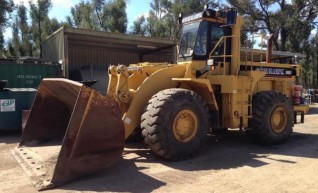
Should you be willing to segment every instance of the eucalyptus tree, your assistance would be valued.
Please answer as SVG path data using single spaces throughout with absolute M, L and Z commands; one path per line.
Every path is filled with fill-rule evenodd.
M 103 31 L 112 32 L 126 33 L 127 25 L 126 2 L 125 0 L 94 0 L 90 2 L 88 0 L 87 2 L 83 1 L 77 4 L 71 8 L 71 15 L 66 17 L 69 24 L 74 27 L 88 29 L 99 30 Z
M 2 55 L 5 51 L 4 42 L 5 44 L 4 36 L 3 34 L 6 27 L 8 27 L 8 25 L 10 25 L 8 21 L 9 21 L 10 15 L 13 10 L 14 6 L 13 0 L 0 0 L 0 52 Z
M 47 28 L 49 20 L 49 19 L 48 15 L 49 11 L 52 6 L 51 0 L 37 0 L 37 2 L 35 3 L 29 2 L 30 8 L 30 14 L 32 23 L 31 26 L 33 38 L 33 44 L 34 42 L 36 48 L 35 53 L 41 57 L 42 57 L 42 40 L 46 38 L 51 32 L 52 31 Z
M 307 42 L 312 29 L 317 26 L 318 2 L 317 0 L 293 0 L 292 3 L 287 3 L 290 1 L 284 0 L 226 0 L 233 7 L 237 8 L 238 12 L 245 18 L 244 28 L 246 31 L 253 32 L 264 31 L 273 35 L 273 43 L 276 50 L 287 51 L 285 50 L 296 51 L 301 51 L 301 47 Z

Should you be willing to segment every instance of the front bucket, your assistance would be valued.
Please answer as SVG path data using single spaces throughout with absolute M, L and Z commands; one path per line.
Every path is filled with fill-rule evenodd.
M 121 157 L 124 145 L 124 127 L 121 118 L 122 116 L 117 103 L 108 96 L 104 96 L 89 88 L 80 83 L 64 79 L 44 79 L 41 83 L 35 99 L 19 146 L 11 152 L 29 177 L 35 186 L 40 190 L 46 189 L 61 185 L 66 182 L 71 180 L 100 170 L 108 167 Z

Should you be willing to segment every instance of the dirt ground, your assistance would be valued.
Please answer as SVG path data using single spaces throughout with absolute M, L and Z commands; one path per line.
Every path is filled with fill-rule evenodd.
M 165 161 L 152 155 L 150 151 L 144 147 L 142 143 L 128 144 L 125 149 L 122 159 L 112 167 L 98 174 L 86 177 L 53 190 L 46 191 L 47 193 L 84 192 L 128 192 L 137 193 L 148 192 L 169 193 L 182 192 L 237 193 L 280 193 L 284 192 L 307 193 L 318 193 L 318 105 L 310 109 L 310 114 L 305 117 L 305 124 L 296 124 L 293 133 L 288 141 L 282 145 L 264 147 L 255 145 L 248 141 L 244 133 L 235 130 L 209 137 L 208 143 L 194 159 L 178 162 Z M 19 141 L 19 134 L 2 134 L 0 136 L 0 192 L 7 193 L 33 193 L 37 192 L 9 151 L 17 146 Z

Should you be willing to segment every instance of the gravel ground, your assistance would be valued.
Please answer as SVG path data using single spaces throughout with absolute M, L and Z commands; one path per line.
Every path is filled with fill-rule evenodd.
M 123 158 L 113 166 L 106 170 L 70 183 L 56 189 L 45 191 L 49 193 L 82 192 L 131 192 L 135 193 L 148 192 L 169 193 L 182 192 L 211 192 L 220 193 L 239 192 L 246 193 L 250 192 L 267 193 L 293 192 L 298 193 L 318 192 L 318 113 L 318 105 L 313 105 L 305 119 L 305 124 L 297 124 L 294 128 L 294 132 L 286 143 L 282 145 L 264 147 L 255 145 L 248 141 L 244 133 L 235 130 L 209 137 L 208 143 L 195 158 L 186 161 L 176 162 L 165 161 L 151 154 L 149 150 L 144 147 L 142 143 L 127 144 L 124 151 Z M 9 193 L 33 193 L 37 192 L 9 151 L 18 145 L 20 134 L 0 133 L 0 192 Z

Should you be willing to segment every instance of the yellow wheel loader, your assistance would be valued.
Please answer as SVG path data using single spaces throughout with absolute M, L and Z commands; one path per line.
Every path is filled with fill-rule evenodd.
M 291 133 L 293 125 L 297 122 L 297 114 L 303 117 L 309 106 L 299 104 L 299 90 L 294 90 L 300 82 L 301 67 L 299 65 L 272 63 L 270 59 L 270 49 L 267 49 L 267 58 L 261 53 L 245 52 L 240 49 L 240 30 L 242 23 L 242 17 L 238 16 L 235 9 L 230 9 L 215 11 L 207 7 L 203 12 L 179 19 L 183 26 L 177 64 L 157 63 L 143 63 L 126 66 L 109 66 L 109 83 L 106 97 L 80 83 L 64 79 L 43 79 L 39 88 L 19 146 L 12 153 L 38 189 L 42 190 L 54 187 L 84 175 L 92 173 L 108 167 L 121 157 L 125 140 L 137 129 L 141 129 L 142 137 L 153 153 L 170 160 L 180 160 L 192 157 L 200 148 L 209 132 L 219 128 L 239 128 L 247 132 L 249 137 L 262 144 L 269 145 L 285 142 Z

